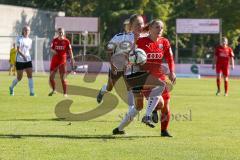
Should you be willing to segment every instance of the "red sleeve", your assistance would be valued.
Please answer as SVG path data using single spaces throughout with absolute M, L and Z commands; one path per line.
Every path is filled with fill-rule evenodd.
M 168 64 L 168 65 L 170 72 L 174 72 L 175 68 L 174 60 L 172 50 L 169 42 L 166 38 L 164 45 L 164 56 Z

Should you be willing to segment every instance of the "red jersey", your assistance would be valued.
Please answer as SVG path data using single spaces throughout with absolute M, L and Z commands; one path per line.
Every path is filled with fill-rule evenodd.
M 229 62 L 230 58 L 234 57 L 234 54 L 231 48 L 227 46 L 228 47 L 224 47 L 220 45 L 221 46 L 216 47 L 215 51 L 215 55 L 217 59 L 216 63 L 219 64 L 219 63 L 224 64 L 229 64 Z
M 170 72 L 173 72 L 174 70 L 174 63 L 173 56 L 170 44 L 168 40 L 169 39 L 167 39 L 163 37 L 159 37 L 155 42 L 150 39 L 151 38 L 145 37 L 141 37 L 143 38 L 139 38 L 137 42 L 137 47 L 142 49 L 146 52 L 147 56 L 147 61 L 142 67 L 142 69 L 150 72 L 153 76 L 163 79 L 165 79 L 165 76 L 161 68 L 162 63 L 162 59 L 165 58 L 168 64 L 168 65 Z
M 71 46 L 70 41 L 66 38 L 62 39 L 57 38 L 53 39 L 53 40 L 51 44 L 51 48 L 55 50 L 56 50 L 57 54 L 56 53 L 53 57 L 53 59 L 57 59 L 55 60 L 59 61 L 59 63 L 66 63 L 67 56 L 67 52 L 68 54 L 70 49 L 71 51 Z

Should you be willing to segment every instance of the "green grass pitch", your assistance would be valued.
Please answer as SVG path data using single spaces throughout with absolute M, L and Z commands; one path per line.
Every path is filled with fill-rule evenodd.
M 231 160 L 240 159 L 240 85 L 240 81 L 236 79 L 230 79 L 229 97 L 219 96 L 215 96 L 216 87 L 215 84 L 215 79 L 187 79 L 179 78 L 175 87 L 172 93 L 171 105 L 172 119 L 170 123 L 169 131 L 173 136 L 173 138 L 164 138 L 160 137 L 160 128 L 159 124 L 153 129 L 146 126 L 141 123 L 141 117 L 145 112 L 145 107 L 135 121 L 126 128 L 127 135 L 119 136 L 111 136 L 112 128 L 116 128 L 127 110 L 127 106 L 121 99 L 114 110 L 98 118 L 87 121 L 80 121 L 58 120 L 55 114 L 55 108 L 57 103 L 66 99 L 59 93 L 51 97 L 46 96 L 50 90 L 48 83 L 48 76 L 42 74 L 34 75 L 36 97 L 30 97 L 29 94 L 26 74 L 16 88 L 14 97 L 9 96 L 8 87 L 14 77 L 8 76 L 6 72 L 0 73 L 0 160 L 91 160 L 95 159 L 100 160 L 130 160 L 134 159 L 141 160 L 157 160 L 161 159 L 168 160 L 196 160 L 200 159 Z M 88 83 L 83 80 L 83 75 L 69 75 L 67 80 L 70 85 L 77 86 L 74 94 L 70 93 L 68 99 L 73 101 L 70 111 L 77 114 L 90 111 L 98 106 L 95 97 L 98 89 L 107 81 L 107 75 L 99 75 L 95 82 Z M 81 96 L 75 94 L 91 94 L 92 97 Z M 116 97 L 116 92 L 112 92 L 112 96 Z

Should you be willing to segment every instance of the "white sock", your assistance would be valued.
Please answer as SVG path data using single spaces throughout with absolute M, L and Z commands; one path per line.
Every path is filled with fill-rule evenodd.
M 136 107 L 133 105 L 129 105 L 128 107 L 128 111 L 129 113 L 131 109 Z
M 128 91 L 128 103 L 129 107 L 132 106 L 136 105 L 134 103 L 134 95 L 132 91 L 130 91 L 132 90 Z
M 105 95 L 104 94 L 107 92 L 107 84 L 104 84 L 101 89 L 101 94 Z
M 153 111 L 156 107 L 164 90 L 165 86 L 156 86 L 158 87 L 154 87 L 151 91 L 148 99 L 148 104 L 146 110 L 146 116 L 151 116 L 151 115 Z
M 134 106 L 133 108 L 131 108 L 129 112 L 125 115 L 124 119 L 123 119 L 118 127 L 119 131 L 125 130 L 123 129 L 128 126 L 133 120 L 135 116 L 140 112 L 137 110 L 136 109 Z
M 30 93 L 34 93 L 34 85 L 33 80 L 34 79 L 30 78 L 28 80 L 29 90 L 30 88 Z
M 148 104 L 146 110 L 146 116 L 151 116 L 152 113 L 156 107 L 159 101 L 161 96 L 156 96 L 154 97 L 149 97 L 148 100 Z
M 18 81 L 17 77 L 16 79 L 13 80 L 11 86 L 10 86 L 12 89 L 17 85 Z

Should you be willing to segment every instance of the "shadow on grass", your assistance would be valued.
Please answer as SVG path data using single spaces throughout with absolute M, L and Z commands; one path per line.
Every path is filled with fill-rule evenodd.
M 0 138 L 14 139 L 29 138 L 53 138 L 70 139 L 86 139 L 84 140 L 93 139 L 100 139 L 104 140 L 117 139 L 124 139 L 131 140 L 143 138 L 158 138 L 162 136 L 158 135 L 160 136 L 134 136 L 120 135 L 122 136 L 116 135 L 118 136 L 112 135 L 81 135 L 77 136 L 73 135 L 45 135 L 27 134 L 0 134 Z
M 60 121 L 67 122 L 79 122 L 77 121 L 70 121 L 63 118 L 54 118 L 50 119 L 7 119 L 1 120 L 0 118 L 0 122 L 3 121 L 3 122 L 18 121 L 24 121 L 31 122 L 35 122 L 40 121 L 38 122 L 43 121 L 58 121 L 62 122 Z M 94 123 L 109 123 L 118 122 L 118 123 L 122 120 L 118 119 L 120 120 L 95 120 L 85 121 L 81 121 L 81 122 Z M 80 122 L 80 120 L 78 121 Z

